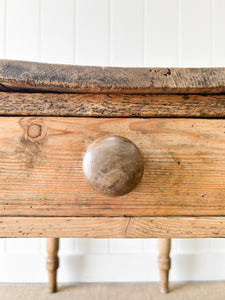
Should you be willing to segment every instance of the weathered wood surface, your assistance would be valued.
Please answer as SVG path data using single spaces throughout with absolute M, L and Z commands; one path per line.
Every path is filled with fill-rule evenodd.
M 212 238 L 225 237 L 225 217 L 0 217 L 0 237 L 35 237 L 72 238 L 70 237 L 79 238 Z
M 53 116 L 78 116 L 83 117 L 87 116 L 100 117 L 188 117 L 221 118 L 225 117 L 225 95 L 127 95 L 105 94 L 66 94 L 44 93 L 10 93 L 0 92 L 0 115 L 26 115 Z
M 225 215 L 225 120 L 189 119 L 144 119 L 126 118 L 116 119 L 92 118 L 14 117 L 8 118 L 0 117 L 0 191 L 0 215 L 19 216 L 110 216 L 191 215 Z M 109 134 L 121 135 L 133 141 L 144 155 L 144 175 L 139 185 L 130 193 L 121 197 L 112 197 L 104 196 L 96 192 L 88 185 L 82 170 L 82 159 L 87 148 L 94 140 Z M 31 132 L 36 133 L 37 137 L 33 138 L 27 134 Z M 38 133 L 37 126 L 41 126 L 40 135 Z
M 173 93 L 204 94 L 225 93 L 225 68 L 170 68 L 128 68 L 79 66 L 59 65 L 7 60 L 0 60 L 0 90 L 5 91 L 38 91 L 82 93 L 114 93 L 137 94 Z

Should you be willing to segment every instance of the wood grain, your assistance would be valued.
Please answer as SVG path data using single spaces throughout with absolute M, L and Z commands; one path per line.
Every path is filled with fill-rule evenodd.
M 0 237 L 18 237 L 31 238 L 29 237 L 74 238 L 214 238 L 225 237 L 225 217 L 0 217 Z
M 0 117 L 0 191 L 0 215 L 11 216 L 134 216 L 201 215 L 225 215 L 225 120 L 189 119 L 146 119 L 124 118 L 117 119 L 91 118 L 15 117 L 8 118 Z M 96 139 L 111 134 L 120 135 L 133 141 L 143 154 L 145 170 L 140 184 L 129 194 L 115 198 L 101 195 L 93 190 L 87 183 L 82 170 L 82 162 L 83 156 L 89 145 Z M 34 125 L 41 126 L 41 135 L 36 138 L 28 136 L 29 128 Z
M 225 117 L 225 95 L 143 95 L 89 94 L 66 94 L 44 93 L 10 93 L 0 92 L 0 114 L 10 116 L 32 115 L 41 116 L 76 116 L 83 117 L 87 116 L 102 117 L 193 117 L 216 118 L 221 118 Z
M 144 165 L 143 157 L 139 149 L 133 142 L 126 138 L 114 135 L 108 135 L 94 141 L 88 148 L 83 159 L 83 170 L 86 178 L 91 187 L 101 194 L 111 196 L 122 196 L 132 191 L 140 182 L 143 175 Z
M 153 94 L 157 93 L 162 94 L 168 93 L 177 94 L 181 93 L 196 94 L 217 94 L 225 92 L 225 68 L 170 68 L 129 68 L 107 67 L 73 66 L 48 64 L 8 60 L 0 60 L 0 91 L 37 91 L 83 93 L 113 93 L 136 94 Z

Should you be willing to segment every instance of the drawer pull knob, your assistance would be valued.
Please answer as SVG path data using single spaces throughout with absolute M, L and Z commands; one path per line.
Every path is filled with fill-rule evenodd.
M 84 156 L 83 163 L 83 169 L 85 177 L 92 188 L 102 194 L 110 196 L 121 196 L 130 192 L 139 184 L 143 175 L 144 165 L 143 157 L 138 147 L 129 139 L 119 136 L 111 135 L 96 140 L 89 146 Z

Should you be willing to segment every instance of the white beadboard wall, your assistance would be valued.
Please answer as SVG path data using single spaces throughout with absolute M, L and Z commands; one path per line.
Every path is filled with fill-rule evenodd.
M 0 58 L 25 60 L 55 63 L 112 66 L 183 67 L 208 67 L 212 66 L 225 67 L 225 0 L 66 0 L 0 0 Z M 111 239 L 61 239 L 60 249 L 59 253 L 60 257 L 59 282 L 101 282 L 158 281 L 157 254 L 157 239 L 135 239 L 131 240 Z M 225 280 L 225 239 L 173 239 L 171 255 L 172 259 L 171 281 L 202 280 Z M 45 248 L 45 239 L 0 239 L 0 282 L 47 282 L 47 276 L 45 268 L 46 253 Z

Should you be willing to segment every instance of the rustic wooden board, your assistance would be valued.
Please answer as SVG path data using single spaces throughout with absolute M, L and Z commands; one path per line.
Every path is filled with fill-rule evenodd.
M 212 238 L 225 237 L 225 217 L 0 217 L 0 237 L 34 237 L 83 238 Z
M 0 215 L 5 216 L 130 216 L 201 215 L 225 215 L 225 120 L 189 119 L 146 119 L 124 118 L 119 119 L 111 118 L 88 118 L 18 117 L 0 117 Z M 122 197 L 115 197 L 103 196 L 92 190 L 87 183 L 82 172 L 82 158 L 88 146 L 96 139 L 109 134 L 120 135 L 131 139 L 143 153 L 145 168 L 142 181 L 134 191 Z M 32 136 L 36 136 L 38 125 L 42 126 L 41 136 L 34 138 L 28 137 L 28 129 L 32 125 L 34 129 L 29 131 Z
M 61 116 L 77 116 L 116 117 L 188 117 L 221 118 L 225 117 L 225 95 L 136 95 L 96 94 L 67 94 L 45 93 L 12 93 L 0 92 L 0 115 L 14 115 Z
M 83 93 L 108 93 L 141 94 L 166 94 L 170 93 L 175 94 L 183 93 L 194 94 L 216 94 L 225 92 L 225 68 L 170 68 L 128 68 L 77 66 L 47 64 L 7 60 L 0 60 L 0 91 L 41 91 Z

